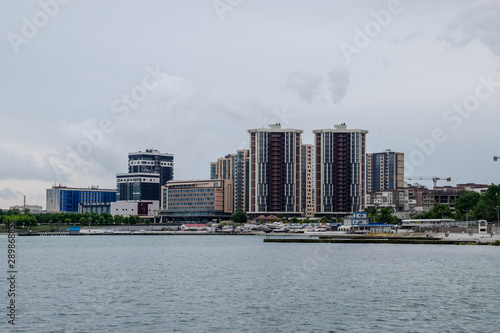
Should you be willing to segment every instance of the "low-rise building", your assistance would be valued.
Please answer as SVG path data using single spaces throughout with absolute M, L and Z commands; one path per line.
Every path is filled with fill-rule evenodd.
M 114 215 L 131 216 L 135 215 L 142 216 L 153 216 L 159 209 L 159 200 L 132 200 L 130 201 L 119 201 L 111 203 L 110 212 L 111 215 L 116 216 Z
M 71 188 L 64 186 L 54 186 L 50 189 L 47 189 L 46 194 L 46 205 L 48 213 L 67 212 L 80 213 L 82 205 L 91 204 L 109 204 L 116 201 L 117 195 L 117 191 L 114 189 L 100 189 L 96 185 L 88 188 Z
M 17 210 L 21 212 L 24 212 L 27 208 L 31 214 L 38 214 L 42 213 L 43 209 L 43 207 L 38 205 L 15 205 L 17 206 L 12 206 L 8 208 L 11 210 Z
M 162 188 L 162 194 L 161 209 L 159 212 L 161 222 L 168 222 L 201 221 L 205 222 L 230 218 L 233 210 L 233 184 L 232 180 L 214 179 L 209 180 L 169 181 Z

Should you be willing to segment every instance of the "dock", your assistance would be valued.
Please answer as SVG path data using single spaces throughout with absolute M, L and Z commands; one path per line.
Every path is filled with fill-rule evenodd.
M 344 235 L 340 237 L 336 236 L 319 236 L 316 238 L 278 238 L 266 237 L 263 242 L 278 243 L 353 243 L 376 244 L 423 244 L 446 245 L 491 245 L 500 246 L 500 239 L 491 237 L 469 237 L 471 238 L 455 237 L 423 236 L 409 236 L 403 237 L 393 236 L 361 235 Z

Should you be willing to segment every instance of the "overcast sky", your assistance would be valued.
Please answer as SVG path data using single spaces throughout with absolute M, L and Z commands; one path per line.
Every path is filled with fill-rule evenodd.
M 389 149 L 406 153 L 406 175 L 452 177 L 454 183 L 474 182 L 490 184 L 500 182 L 500 162 L 493 162 L 492 155 L 499 155 L 500 65 L 500 1 L 447 0 L 437 1 L 228 0 L 126 1 L 69 0 L 13 1 L 2 0 L 0 15 L 1 50 L 0 57 L 0 209 L 21 203 L 25 194 L 29 204 L 45 205 L 45 190 L 56 182 L 80 188 L 97 185 L 103 188 L 116 188 L 116 173 L 127 172 L 127 153 L 151 148 L 174 154 L 174 175 L 177 180 L 209 178 L 209 162 L 242 148 L 248 148 L 248 129 L 266 127 L 271 123 L 281 123 L 283 127 L 303 129 L 303 143 L 312 143 L 312 130 L 331 127 L 344 121 L 349 128 L 367 129 L 367 152 L 377 152 Z

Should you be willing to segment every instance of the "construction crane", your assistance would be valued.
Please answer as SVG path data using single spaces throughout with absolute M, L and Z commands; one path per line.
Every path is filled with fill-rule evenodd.
M 433 180 L 434 184 L 434 190 L 436 190 L 437 186 L 437 181 L 440 180 L 445 180 L 448 182 L 452 181 L 451 180 L 451 177 L 434 177 L 416 176 L 411 176 L 409 177 L 405 177 L 406 180 Z

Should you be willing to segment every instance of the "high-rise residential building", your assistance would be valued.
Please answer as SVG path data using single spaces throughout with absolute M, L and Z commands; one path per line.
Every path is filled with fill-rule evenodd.
M 81 213 L 84 205 L 88 206 L 91 205 L 105 205 L 109 206 L 111 203 L 116 201 L 117 195 L 117 191 L 113 189 L 99 189 L 96 185 L 88 188 L 70 188 L 63 186 L 53 186 L 52 188 L 46 190 L 46 204 L 47 212 L 51 213 L 58 212 L 66 212 Z
M 232 181 L 233 191 L 233 212 L 242 211 L 247 212 L 249 209 L 249 188 L 248 184 L 249 174 L 249 152 L 248 148 L 243 150 L 238 150 L 236 154 L 227 155 L 223 158 L 219 158 L 216 162 L 211 162 L 211 179 L 223 179 Z
M 314 146 L 311 144 L 302 144 L 301 149 L 302 149 L 301 156 L 301 165 L 302 178 L 301 182 L 302 202 L 302 211 L 306 217 L 314 217 L 314 194 L 313 190 L 314 186 L 314 171 L 313 173 Z
M 250 137 L 250 202 L 249 213 L 253 215 L 265 213 L 281 214 L 285 216 L 301 216 L 301 210 L 301 139 L 302 130 L 292 129 L 282 129 L 280 124 L 273 124 L 268 128 L 248 130 Z
M 367 153 L 367 192 L 394 190 L 404 187 L 404 153 L 394 152 L 390 150 L 386 150 L 385 152 L 375 153 Z
M 315 201 L 316 209 L 315 216 L 342 216 L 363 210 L 365 206 L 366 176 L 366 138 L 367 130 L 355 129 L 347 129 L 346 124 L 340 124 L 331 129 L 314 130 L 315 150 Z
M 146 152 L 134 152 L 128 154 L 128 173 L 117 174 L 117 179 L 118 201 L 154 200 L 159 202 L 161 195 L 161 186 L 168 181 L 173 179 L 173 167 L 174 159 L 173 154 L 160 153 L 158 150 L 146 149 Z

